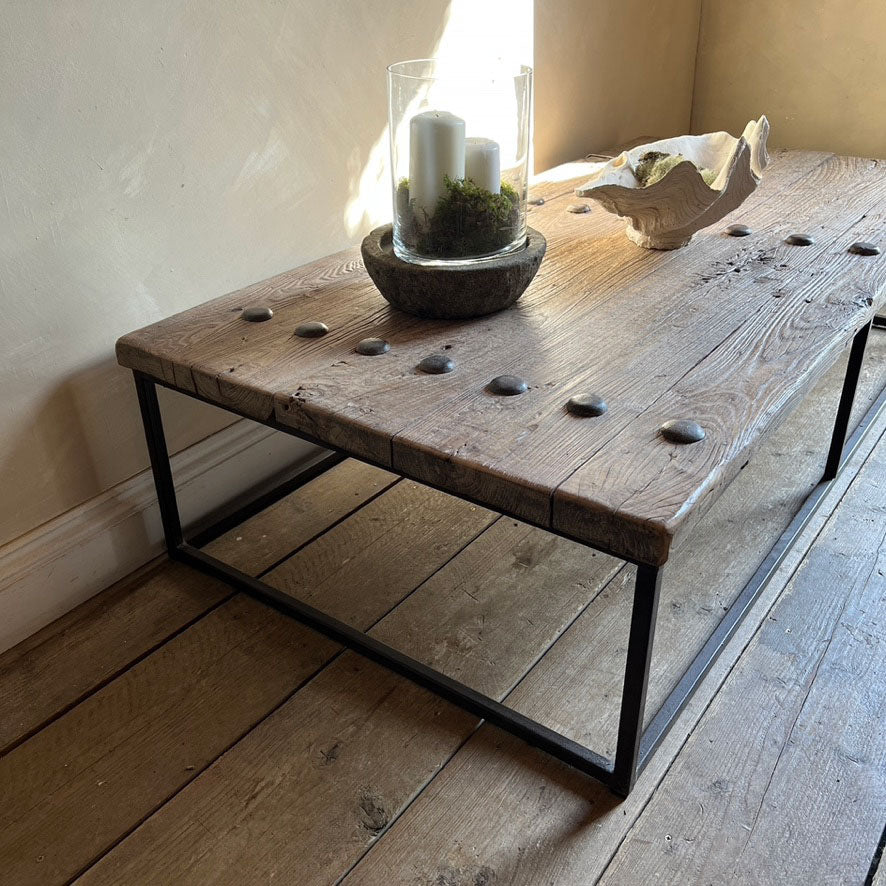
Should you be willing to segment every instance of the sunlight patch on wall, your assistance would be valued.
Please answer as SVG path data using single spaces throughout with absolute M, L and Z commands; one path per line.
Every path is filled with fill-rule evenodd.
M 442 34 L 432 55 L 445 70 L 461 71 L 467 63 L 500 63 L 514 67 L 533 63 L 533 0 L 452 0 Z M 351 194 L 344 212 L 345 229 L 351 238 L 363 235 L 375 226 L 389 222 L 392 217 L 392 187 L 390 177 L 390 142 L 388 128 L 386 124 L 370 150 L 363 168 L 352 177 Z M 386 72 L 381 69 L 368 75 L 385 78 Z M 403 60 L 392 58 L 389 63 Z

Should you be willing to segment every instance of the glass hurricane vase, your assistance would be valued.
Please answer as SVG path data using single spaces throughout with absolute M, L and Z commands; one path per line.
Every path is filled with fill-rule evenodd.
M 393 203 L 393 242 L 396 255 L 405 261 L 422 264 L 481 262 L 523 248 L 526 243 L 526 211 L 532 71 L 530 67 L 473 67 L 423 59 L 395 63 L 388 68 L 389 114 Z

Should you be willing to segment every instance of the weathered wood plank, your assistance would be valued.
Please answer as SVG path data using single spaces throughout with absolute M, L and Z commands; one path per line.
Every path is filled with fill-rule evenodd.
M 486 503 L 543 524 L 549 517 L 552 473 L 558 481 L 580 464 L 583 433 L 563 408 L 567 399 L 610 361 L 642 354 L 664 295 L 671 290 L 683 296 L 683 304 L 662 319 L 666 326 L 686 325 L 687 293 L 699 274 L 712 273 L 718 256 L 750 264 L 749 248 L 715 231 L 679 255 L 635 248 L 623 235 L 624 221 L 598 210 L 581 216 L 565 212 L 563 200 L 541 206 L 536 225 L 548 238 L 548 254 L 529 290 L 513 309 L 494 316 L 438 328 L 429 325 L 391 339 L 392 353 L 373 364 L 373 372 L 356 383 L 353 357 L 341 355 L 321 372 L 309 374 L 277 400 L 276 418 L 281 423 L 326 439 L 332 433 L 344 448 L 373 446 L 371 457 L 386 452 L 392 436 L 395 469 L 455 492 L 476 495 Z M 782 211 L 777 198 L 799 175 L 827 161 L 813 154 L 794 164 L 775 165 L 767 190 L 745 209 L 749 219 L 769 206 L 772 220 Z M 524 375 L 532 386 L 528 394 L 512 398 L 493 397 L 484 390 L 491 378 L 502 373 Z M 446 348 L 459 367 L 447 376 L 424 377 L 413 368 L 431 350 Z M 629 402 L 640 397 L 654 374 L 643 366 L 627 373 L 636 383 Z M 495 466 L 501 463 L 502 481 L 496 484 Z M 606 416 L 606 426 L 612 425 L 614 412 Z M 812 180 L 804 188 L 820 191 Z
M 354 460 L 345 460 L 204 547 L 205 551 L 251 575 L 259 575 L 292 552 L 319 536 L 338 521 L 355 512 L 368 501 L 397 482 L 396 475 Z
M 498 519 L 494 513 L 409 481 L 402 481 L 386 493 L 285 561 L 269 573 L 268 580 L 276 587 L 330 614 L 362 629 L 375 622 Z
M 766 429 L 785 419 L 791 409 L 830 366 L 863 322 L 868 322 L 886 294 L 886 263 L 859 264 L 843 249 L 830 248 L 802 263 L 799 277 L 778 289 L 741 327 L 690 370 L 558 488 L 554 496 L 553 526 L 605 544 L 652 563 L 665 563 L 674 536 L 697 520 L 747 461 Z M 706 439 L 689 447 L 669 443 L 659 437 L 658 428 L 669 419 L 690 417 L 706 428 Z M 867 225 L 883 226 L 886 213 L 872 209 L 841 238 L 851 243 Z M 794 259 L 796 247 L 782 246 L 773 257 L 782 265 Z
M 332 882 L 354 862 L 475 728 L 476 721 L 415 686 L 349 653 L 341 657 L 217 762 L 86 874 L 83 883 L 135 882 L 153 878 L 176 883 L 203 882 L 214 877 L 259 880 L 294 878 L 303 883 Z M 500 520 L 375 627 L 371 634 L 500 698 L 524 673 L 618 568 L 613 559 L 591 555 L 574 544 L 512 521 Z M 390 568 L 374 576 L 391 575 Z
M 236 595 L 0 759 L 3 802 L 0 812 L 0 852 L 13 883 L 60 882 L 76 874 L 177 791 L 271 711 L 336 653 L 339 647 L 256 602 Z M 425 488 L 404 484 L 406 499 L 397 485 L 337 527 L 339 561 L 350 546 L 354 568 L 338 575 L 348 582 L 354 622 L 365 630 L 392 605 L 390 586 L 404 596 L 494 520 L 496 516 Z M 331 567 L 330 557 L 298 557 L 297 564 L 303 588 L 322 585 Z M 413 519 L 416 513 L 437 509 L 448 516 L 446 543 L 435 544 L 440 525 Z M 292 569 L 283 563 L 265 577 L 269 583 L 282 586 L 291 581 Z M 378 557 L 384 549 L 390 557 L 409 558 L 408 569 L 389 569 Z M 279 522 L 273 529 L 291 538 L 288 507 L 275 511 Z M 404 513 L 404 500 L 413 518 L 396 526 L 396 516 Z M 378 472 L 368 471 L 376 484 Z
M 645 560 L 644 553 L 624 546 L 646 523 L 621 519 L 620 505 L 634 490 L 620 471 L 594 470 L 597 453 L 717 347 L 773 302 L 781 307 L 780 293 L 794 293 L 811 312 L 821 303 L 806 305 L 802 298 L 820 294 L 806 264 L 834 250 L 833 243 L 857 217 L 873 209 L 886 192 L 886 175 L 860 161 L 835 160 L 808 177 L 793 191 L 790 222 L 785 222 L 786 207 L 777 201 L 744 210 L 760 235 L 738 247 L 716 243 L 717 234 L 708 232 L 683 252 L 684 263 L 664 274 L 656 273 L 630 290 L 601 281 L 570 321 L 540 334 L 531 345 L 515 331 L 513 342 L 523 342 L 522 350 L 496 341 L 477 362 L 491 378 L 491 361 L 498 359 L 501 370 L 526 377 L 535 387 L 521 397 L 501 398 L 488 394 L 479 380 L 465 397 L 444 405 L 394 437 L 394 468 L 541 523 L 550 519 L 552 490 L 587 462 L 588 485 L 571 492 L 578 511 L 587 491 L 590 505 L 602 504 L 574 528 L 571 511 L 560 516 L 555 526 L 568 534 Z M 826 302 L 817 317 L 828 331 L 834 318 L 848 322 L 846 307 L 859 322 L 869 306 L 854 303 L 855 286 L 865 287 L 873 274 L 879 287 L 886 263 L 844 263 L 838 254 L 830 278 L 847 297 L 834 305 Z M 569 396 L 592 391 L 606 398 L 610 410 L 599 419 L 576 418 L 564 409 Z M 798 248 L 778 244 L 794 223 L 815 229 L 821 240 L 797 258 Z M 693 266 L 692 254 L 726 257 L 729 248 L 735 251 L 710 280 L 711 265 Z M 604 510 L 621 533 L 609 539 L 594 531 Z M 644 436 L 642 451 L 652 448 L 670 456 L 675 446 Z M 823 193 L 840 200 L 845 213 L 821 202 Z M 668 528 L 651 524 L 655 539 L 668 540 Z M 649 478 L 643 473 L 627 478 L 641 485 Z M 784 313 L 768 316 L 780 328 Z M 723 399 L 731 393 L 724 384 Z M 793 248 L 793 259 L 783 254 Z
M 373 636 L 492 697 L 502 698 L 622 567 L 621 562 L 516 521 L 501 518 L 450 564 L 399 605 L 396 611 L 372 630 Z
M 185 567 L 167 563 L 134 580 L 127 580 L 89 600 L 0 657 L 0 755 L 41 726 L 82 699 L 217 604 L 231 596 L 230 588 Z M 361 505 L 396 478 L 376 468 L 351 461 L 342 463 L 207 546 L 208 551 L 253 576 Z
M 767 605 L 778 593 L 776 581 L 739 633 L 643 775 L 628 800 L 620 804 L 605 789 L 496 729 L 482 727 L 346 879 L 347 884 L 406 882 L 473 882 L 473 878 L 518 884 L 595 882 L 680 748 L 689 725 L 701 716 L 718 683 L 725 677 Z M 648 710 L 653 712 L 754 565 L 809 488 L 792 442 L 798 436 L 814 436 L 823 401 L 810 398 L 773 437 L 772 444 L 746 469 L 708 514 L 706 532 L 693 537 L 677 554 L 689 568 L 663 587 Z M 596 747 L 612 750 L 627 628 L 627 573 L 620 573 L 616 582 L 601 595 L 508 698 L 508 703 L 578 738 L 597 742 Z M 864 400 L 874 396 L 883 379 L 881 362 L 876 380 L 868 377 Z M 812 476 L 820 469 L 819 451 L 813 450 Z M 827 379 L 833 392 L 839 382 L 834 372 Z
M 180 359 L 180 353 L 216 340 L 231 324 L 231 313 L 251 304 L 274 304 L 283 296 L 302 292 L 309 293 L 344 282 L 363 271 L 358 250 L 351 248 L 315 261 L 293 271 L 288 271 L 215 300 L 221 309 L 208 314 L 202 311 L 202 305 L 171 316 L 123 337 L 117 342 L 116 353 L 120 365 L 139 371 L 184 390 L 196 392 L 196 386 L 190 372 L 188 363 Z
M 0 851 L 5 879 L 16 884 L 59 883 L 71 878 L 188 781 L 271 710 L 337 650 L 336 646 L 250 599 L 238 596 L 221 606 L 6 755 L 0 762 L 3 802 L 0 811 Z
M 880 445 L 709 710 L 606 871 L 602 883 L 627 883 L 655 878 L 656 883 L 721 882 L 797 884 L 863 882 L 882 830 L 886 796 L 886 700 L 882 691 L 886 674 L 886 577 L 886 446 Z
M 161 644 L 169 637 L 230 595 L 230 588 L 205 576 L 194 577 L 193 570 L 176 564 L 164 563 L 154 567 L 145 575 L 111 588 L 86 602 L 0 657 L 0 755 L 123 670 L 142 655 Z
M 84 885 L 151 882 L 180 884 L 286 882 L 308 885 L 330 883 L 371 844 L 414 794 L 414 781 L 431 779 L 440 765 L 475 727 L 470 717 L 407 681 L 349 652 L 324 670 L 291 700 L 149 819 L 77 881 Z M 387 759 L 392 764 L 375 773 L 373 761 Z

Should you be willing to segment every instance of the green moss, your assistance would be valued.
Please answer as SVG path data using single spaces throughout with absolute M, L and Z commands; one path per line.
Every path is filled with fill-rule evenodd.
M 422 219 L 424 224 L 418 223 L 414 206 L 409 202 L 408 179 L 401 179 L 397 191 L 397 208 L 401 237 L 408 246 L 419 254 L 430 257 L 447 258 L 462 258 L 493 253 L 508 246 L 514 239 L 520 228 L 520 199 L 516 190 L 507 183 L 502 182 L 500 194 L 494 194 L 474 184 L 472 180 L 453 180 L 447 177 L 445 181 L 446 192 L 440 197 L 431 219 Z
M 643 187 L 647 186 L 656 164 L 669 156 L 669 155 L 663 152 L 650 151 L 641 156 L 634 170 L 635 176 Z
M 634 170 L 635 176 L 640 183 L 642 187 L 647 187 L 661 180 L 669 172 L 678 165 L 688 159 L 681 154 L 668 154 L 663 152 L 651 151 L 643 155 L 638 162 Z M 716 178 L 716 172 L 706 168 L 696 166 L 706 184 L 710 186 Z

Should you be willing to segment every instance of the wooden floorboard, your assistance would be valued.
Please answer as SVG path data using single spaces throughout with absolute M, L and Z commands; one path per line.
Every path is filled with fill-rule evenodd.
M 629 801 L 621 805 L 593 783 L 488 726 L 475 733 L 474 719 L 351 653 L 335 657 L 335 645 L 244 598 L 219 596 L 205 602 L 194 572 L 160 593 L 154 585 L 170 568 L 98 599 L 0 659 L 0 705 L 8 703 L 8 687 L 20 686 L 17 697 L 51 698 L 11 730 L 13 750 L 0 759 L 0 883 L 61 883 L 85 868 L 84 882 L 267 882 L 326 883 L 351 872 L 349 883 L 595 882 L 623 841 L 627 858 L 634 828 L 655 827 L 642 807 L 678 773 L 685 731 L 666 740 Z M 276 563 L 269 580 L 365 628 L 380 618 L 375 635 L 489 693 L 607 749 L 617 700 L 629 572 L 608 558 L 405 481 L 380 494 L 394 478 L 347 461 L 333 486 L 310 485 L 216 543 L 216 553 L 256 573 Z M 675 556 L 696 569 L 687 583 L 668 582 L 657 645 L 670 664 L 655 673 L 651 695 L 660 699 L 764 549 L 807 491 L 826 441 L 838 380 L 833 373 L 708 515 L 709 535 L 693 536 Z M 829 644 L 796 725 L 812 743 L 782 754 L 769 791 L 794 780 L 805 784 L 804 803 L 815 801 L 815 770 L 804 771 L 805 750 L 828 749 L 828 771 L 862 772 L 816 724 L 830 696 L 858 663 L 867 636 L 883 638 L 854 592 Z M 785 809 L 772 792 L 742 858 L 763 857 Z M 812 817 L 798 804 L 790 834 L 827 827 L 827 809 L 848 803 L 849 788 L 824 798 Z M 865 398 L 882 382 L 885 335 L 877 333 L 864 378 Z M 705 709 L 698 700 L 686 711 L 691 725 Z M 763 613 L 782 588 L 773 587 L 757 609 Z M 826 570 L 830 548 L 807 571 Z M 724 660 L 709 679 L 723 681 L 729 668 Z M 733 661 L 754 631 L 737 636 Z M 305 542 L 312 542 L 280 564 L 281 555 Z M 618 878 L 619 853 L 606 876 Z M 873 827 L 866 818 L 859 847 Z
M 802 884 L 861 883 L 867 873 L 886 818 L 886 474 L 886 440 L 871 458 L 706 714 L 605 873 L 601 883 L 691 883 Z
M 161 880 L 199 883 L 233 869 L 233 880 L 248 873 L 257 882 L 286 877 L 295 869 L 302 882 L 331 882 L 352 865 L 470 735 L 478 722 L 404 680 L 349 653 L 341 657 L 215 765 L 84 876 L 84 883 L 138 882 L 157 873 L 157 847 L 162 846 Z M 593 557 L 573 543 L 511 521 L 499 520 L 476 542 L 423 585 L 370 632 L 431 663 L 461 671 L 467 681 L 500 698 L 620 567 L 610 557 Z M 258 822 L 295 822 L 297 841 L 289 828 L 271 824 L 257 844 L 249 827 L 240 825 L 246 805 Z M 486 616 L 499 610 L 519 611 L 520 617 L 491 628 L 485 637 Z M 418 613 L 428 632 L 416 632 L 412 624 Z M 305 856 L 306 844 L 315 849 Z
M 164 563 L 99 594 L 0 656 L 0 757 L 36 730 L 96 690 L 231 595 L 228 587 L 182 566 Z M 394 475 L 351 460 L 336 467 L 206 546 L 206 550 L 254 576 L 356 509 L 397 480 Z
M 273 710 L 339 650 L 335 644 L 248 599 L 237 594 L 0 759 L 3 807 L 0 811 L 0 858 L 10 858 L 6 871 L 15 883 L 61 882 L 79 872 L 180 789 Z M 401 525 L 397 543 L 410 553 L 415 587 L 495 518 L 487 512 L 465 505 L 460 515 L 450 514 L 447 549 L 432 544 L 437 527 Z M 363 587 L 356 588 L 355 603 L 375 594 L 383 599 L 377 610 L 383 614 L 389 604 L 385 586 L 375 581 L 383 551 L 379 541 L 390 535 L 390 520 L 378 520 L 378 509 L 367 508 L 346 519 L 354 539 L 362 539 Z M 413 507 L 442 508 L 453 499 L 423 487 Z M 321 584 L 329 562 L 302 563 L 302 569 L 314 568 L 307 585 Z M 375 501 L 382 504 L 391 495 L 390 512 L 403 512 L 396 485 Z M 273 530 L 280 535 L 289 532 L 288 513 L 284 508 L 282 523 Z M 369 617 L 359 627 L 368 628 L 375 618 Z M 276 569 L 265 580 L 276 583 Z

